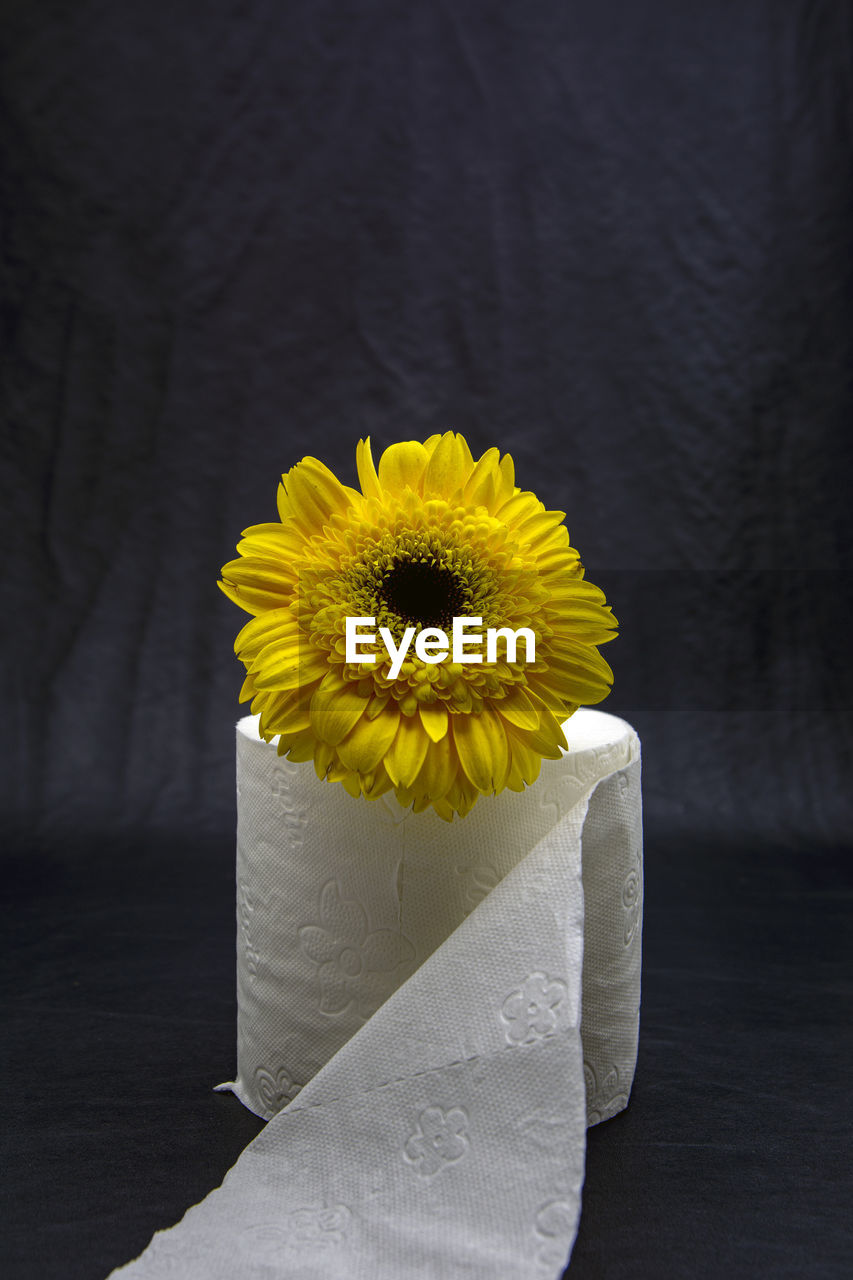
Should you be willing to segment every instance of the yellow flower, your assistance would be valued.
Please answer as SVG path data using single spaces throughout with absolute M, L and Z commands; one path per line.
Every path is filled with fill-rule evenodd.
M 322 462 L 308 456 L 283 476 L 278 492 L 279 521 L 247 528 L 237 548 L 240 558 L 225 564 L 219 585 L 229 598 L 254 616 L 240 632 L 234 646 L 248 673 L 240 696 L 260 718 L 260 734 L 267 742 L 279 735 L 278 752 L 298 761 L 313 760 L 318 777 L 342 783 L 350 794 L 373 799 L 392 789 L 400 803 L 420 811 L 431 805 L 445 819 L 467 814 L 480 795 L 521 789 L 537 777 L 542 757 L 558 758 L 565 739 L 560 724 L 582 704 L 599 703 L 609 692 L 613 672 L 596 647 L 614 637 L 616 622 L 601 590 L 588 583 L 559 511 L 547 511 L 534 494 L 516 487 L 513 460 L 492 447 L 475 463 L 463 436 L 451 432 L 389 446 L 375 468 L 368 439 L 359 442 L 356 453 L 361 492 L 342 484 Z M 500 641 L 495 662 L 425 662 L 410 647 L 395 679 L 385 645 L 362 643 L 360 652 L 375 654 L 373 665 L 346 661 L 346 618 L 370 617 L 389 632 L 398 648 L 408 627 L 450 629 L 454 616 L 482 618 L 482 628 L 530 628 L 535 636 L 535 661 L 527 663 L 522 642 L 514 659 Z

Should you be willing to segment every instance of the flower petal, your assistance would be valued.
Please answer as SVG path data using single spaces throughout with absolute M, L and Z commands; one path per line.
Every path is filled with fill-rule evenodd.
M 433 743 L 440 742 L 447 732 L 448 720 L 448 713 L 443 703 L 438 702 L 429 704 L 419 703 L 418 711 L 423 727 Z
M 556 605 L 561 618 L 575 622 L 597 623 L 608 630 L 614 630 L 619 624 L 613 616 L 612 609 L 607 603 L 603 591 L 584 579 L 577 577 L 568 581 L 562 580 L 555 585 L 548 585 L 548 605 Z
M 263 645 L 250 660 L 242 651 L 240 657 L 251 673 L 264 672 L 270 673 L 274 670 L 289 668 L 311 654 L 310 644 L 298 628 L 292 624 L 288 627 L 283 627 L 279 633 L 267 636 Z
M 499 468 L 502 480 L 498 497 L 499 501 L 504 501 L 512 497 L 515 491 L 515 475 L 514 462 L 510 454 L 506 454 L 501 458 Z
M 315 737 L 313 755 L 313 762 L 316 775 L 321 781 L 327 778 L 337 760 L 334 747 L 329 744 L 319 741 Z
M 347 770 L 341 772 L 339 780 L 345 789 L 353 798 L 358 799 L 362 793 L 361 781 L 359 776 Z
M 511 723 L 523 729 L 538 729 L 540 718 L 539 711 L 521 685 L 515 685 L 506 696 L 493 704 L 496 712 Z
M 540 725 L 537 730 L 524 732 L 524 743 L 539 755 L 551 759 L 560 759 L 563 751 L 568 748 L 561 722 L 557 720 L 550 708 L 540 699 L 533 699 L 540 704 Z M 533 697 L 533 690 L 529 691 Z
M 505 501 L 495 510 L 501 520 L 515 531 L 523 521 L 532 515 L 545 510 L 544 506 L 531 491 L 521 491 Z
M 426 795 L 434 800 L 445 796 L 453 784 L 457 774 L 458 761 L 450 733 L 438 742 L 430 742 L 416 785 L 417 795 Z
M 272 555 L 285 559 L 288 564 L 293 557 L 304 555 L 306 548 L 306 540 L 297 527 L 291 524 L 285 525 L 279 522 L 268 522 L 250 527 L 244 530 L 238 548 L 245 547 L 241 554 L 251 554 Z
M 575 548 L 565 544 L 565 546 L 550 547 L 543 552 L 536 553 L 536 568 L 541 574 L 551 570 L 558 570 L 566 574 L 570 573 L 577 567 L 578 554 Z
M 594 647 L 561 639 L 559 645 L 541 656 L 546 665 L 546 671 L 531 673 L 529 683 L 533 691 L 554 691 L 571 701 L 582 704 L 587 704 L 600 701 L 608 694 L 613 681 L 613 673 L 608 663 Z
M 391 445 L 383 452 L 379 463 L 378 476 L 381 487 L 391 493 L 400 493 L 407 487 L 419 492 L 421 480 L 429 459 L 426 449 L 419 441 L 406 441 Z
M 267 731 L 294 733 L 308 729 L 311 724 L 310 702 L 314 691 L 310 689 L 299 688 L 281 693 L 270 693 L 258 695 L 265 698 L 262 714 L 262 720 Z
M 361 718 L 371 699 L 358 695 L 353 684 L 336 677 L 336 687 L 330 687 L 327 678 L 316 690 L 311 701 L 311 721 L 319 738 L 333 745 L 339 744 Z
M 467 777 L 477 790 L 486 793 L 502 788 L 509 766 L 509 757 L 505 733 L 499 718 L 488 709 L 479 714 L 461 714 L 452 717 L 451 721 L 454 740 L 461 765 Z
M 285 755 L 294 762 L 308 762 L 313 758 L 316 742 L 314 735 L 309 731 L 301 731 L 294 734 L 281 733 L 277 749 L 279 755 Z
M 570 631 L 572 639 L 585 645 L 598 645 L 606 643 L 616 638 L 618 625 L 609 608 L 602 608 L 593 613 L 591 609 L 586 610 L 586 616 L 573 609 L 562 610 L 560 616 L 560 624 Z
M 255 684 L 258 689 L 282 690 L 293 689 L 310 684 L 328 671 L 328 658 L 326 654 L 317 652 L 309 653 L 298 663 L 290 656 L 286 656 L 280 661 L 273 661 L 254 674 Z
M 241 688 L 238 700 L 239 704 L 250 700 L 254 697 L 256 692 L 252 675 L 248 673 Z
M 310 488 L 315 505 L 330 515 L 336 511 L 344 513 L 351 506 L 355 495 L 354 491 L 343 485 L 334 474 L 321 460 L 309 455 L 304 458 L 298 466 L 300 483 Z
M 285 582 L 276 587 L 232 583 L 226 578 L 216 584 L 231 601 L 248 612 L 257 615 L 269 610 L 276 610 L 289 606 L 293 594 Z
M 345 511 L 352 503 L 350 494 L 327 467 L 318 459 L 308 456 L 283 476 L 282 481 L 291 517 L 304 532 L 311 534 L 320 532 L 328 523 L 330 516 L 335 512 Z
M 362 793 L 367 799 L 374 800 L 389 791 L 393 785 L 383 765 L 374 770 L 362 776 Z
M 394 740 L 400 716 L 395 703 L 390 703 L 372 720 L 365 716 L 360 719 L 346 737 L 337 746 L 339 758 L 349 768 L 361 774 L 371 773 L 382 761 Z
M 239 632 L 234 643 L 235 652 L 240 655 L 244 662 L 251 659 L 273 640 L 280 640 L 284 642 L 295 639 L 298 635 L 298 626 L 289 608 L 280 608 L 267 611 L 263 614 L 250 620 Z
M 530 785 L 538 777 L 541 770 L 541 758 L 529 745 L 522 740 L 524 735 L 515 733 L 512 726 L 508 725 L 506 729 L 508 744 L 511 755 L 511 764 L 507 785 L 514 790 L 522 790 L 525 784 Z
M 454 433 L 448 432 L 441 436 L 430 456 L 424 475 L 423 492 L 426 497 L 436 496 L 449 498 L 466 483 L 470 472 L 470 465 L 466 465 L 465 454 L 459 439 Z
M 411 718 L 403 716 L 400 720 L 394 741 L 384 761 L 385 767 L 394 785 L 398 787 L 408 788 L 414 783 L 426 756 L 429 740 L 417 716 Z
M 373 461 L 370 440 L 370 436 L 365 439 L 359 440 L 356 450 L 356 462 L 358 475 L 363 495 L 367 498 L 381 498 L 381 490 L 376 470 Z
M 499 469 L 499 451 L 494 447 L 487 450 L 476 463 L 466 484 L 463 493 L 465 501 L 473 506 L 481 505 L 491 509 L 495 506 L 501 477 Z
M 298 535 L 299 532 L 296 526 L 290 526 L 294 518 L 294 509 L 290 501 L 287 496 L 284 483 L 285 476 L 282 476 L 282 480 L 278 486 L 276 496 L 277 508 L 281 522 L 285 527 L 290 527 L 290 531 Z
M 222 575 L 225 580 L 234 585 L 256 586 L 265 590 L 271 590 L 283 595 L 290 601 L 293 595 L 294 583 L 281 562 L 272 556 L 250 555 L 234 560 L 223 566 Z
M 479 798 L 481 793 L 474 787 L 460 770 L 452 786 L 447 794 L 446 799 L 461 818 L 467 815 Z
M 551 532 L 557 528 L 562 528 L 569 535 L 563 524 L 566 512 L 546 509 L 542 503 L 537 500 L 536 507 L 526 516 L 515 521 L 514 526 L 520 540 L 525 542 L 534 540 L 542 534 Z

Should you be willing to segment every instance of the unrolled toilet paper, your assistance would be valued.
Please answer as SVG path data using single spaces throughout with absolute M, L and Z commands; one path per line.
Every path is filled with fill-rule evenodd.
M 388 796 L 369 804 L 317 779 L 311 766 L 289 763 L 259 739 L 253 717 L 239 722 L 237 736 L 238 822 L 237 883 L 238 1070 L 229 1086 L 246 1105 L 270 1122 L 215 1191 L 117 1275 L 132 1280 L 177 1276 L 202 1280 L 264 1277 L 405 1279 L 559 1277 L 577 1231 L 587 1126 L 609 1118 L 627 1105 L 637 1052 L 642 910 L 642 849 L 639 740 L 625 722 L 600 712 L 580 710 L 565 725 L 570 748 L 559 761 L 544 761 L 538 781 L 524 792 L 483 798 L 465 819 L 446 824 L 430 811 L 414 815 Z

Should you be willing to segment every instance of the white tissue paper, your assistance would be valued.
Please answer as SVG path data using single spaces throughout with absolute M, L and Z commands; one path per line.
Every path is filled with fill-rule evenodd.
M 268 1123 L 217 1188 L 170 1231 L 159 1232 L 139 1259 L 112 1273 L 127 1280 L 272 1280 L 277 1277 L 332 1280 L 520 1280 L 561 1276 L 577 1231 L 587 1128 L 626 1107 L 636 1060 L 640 990 L 642 847 L 639 738 L 628 724 L 603 712 L 581 709 L 564 725 L 570 748 L 559 761 L 544 761 L 539 779 L 523 792 L 482 798 L 467 817 L 446 824 L 431 811 L 415 815 L 388 796 L 372 803 L 351 798 L 341 786 L 318 781 L 311 764 L 292 764 L 257 737 L 257 718 L 242 719 L 237 732 L 238 841 L 237 872 L 238 1072 L 229 1089 Z

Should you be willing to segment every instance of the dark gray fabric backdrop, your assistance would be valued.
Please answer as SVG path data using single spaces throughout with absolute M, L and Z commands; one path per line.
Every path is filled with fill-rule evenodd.
M 850 381 L 853 323 L 852 6 L 825 0 L 485 3 L 390 0 L 100 5 L 2 5 L 2 379 L 5 542 L 4 878 L 13 961 L 9 1089 L 21 1102 L 9 1132 L 19 1180 L 10 1258 L 20 1276 L 101 1276 L 218 1181 L 255 1125 L 206 1088 L 230 1072 L 234 726 L 241 672 L 231 646 L 243 616 L 214 587 L 242 527 L 274 517 L 278 474 L 311 451 L 353 483 L 355 440 L 369 432 L 377 446 L 451 427 L 514 454 L 519 482 L 561 510 L 592 578 L 607 590 L 623 632 L 607 652 L 617 677 L 606 709 L 632 720 L 643 738 L 649 886 L 644 1048 L 635 1107 L 592 1138 L 585 1218 L 571 1271 L 579 1276 L 838 1275 L 844 1032 L 832 1029 L 847 970 L 843 901 L 850 827 Z M 739 1233 L 734 1146 L 757 1078 L 784 1060 L 792 1072 L 755 1132 L 751 1212 Z M 693 1123 L 722 1077 L 733 1092 L 675 1169 L 665 1132 L 676 1095 Z M 771 1180 L 798 1158 L 816 1207 L 797 1219 L 799 1184 Z M 722 973 L 752 985 L 737 1009 L 713 984 Z M 47 1195 L 51 1229 L 33 1246 L 31 1217 Z M 719 1142 L 717 1177 L 701 1181 L 702 1144 Z M 630 1190 L 628 1150 L 636 1153 L 643 1194 Z M 174 1115 L 157 1112 L 168 1079 Z M 815 1111 L 791 1117 L 807 1093 Z

